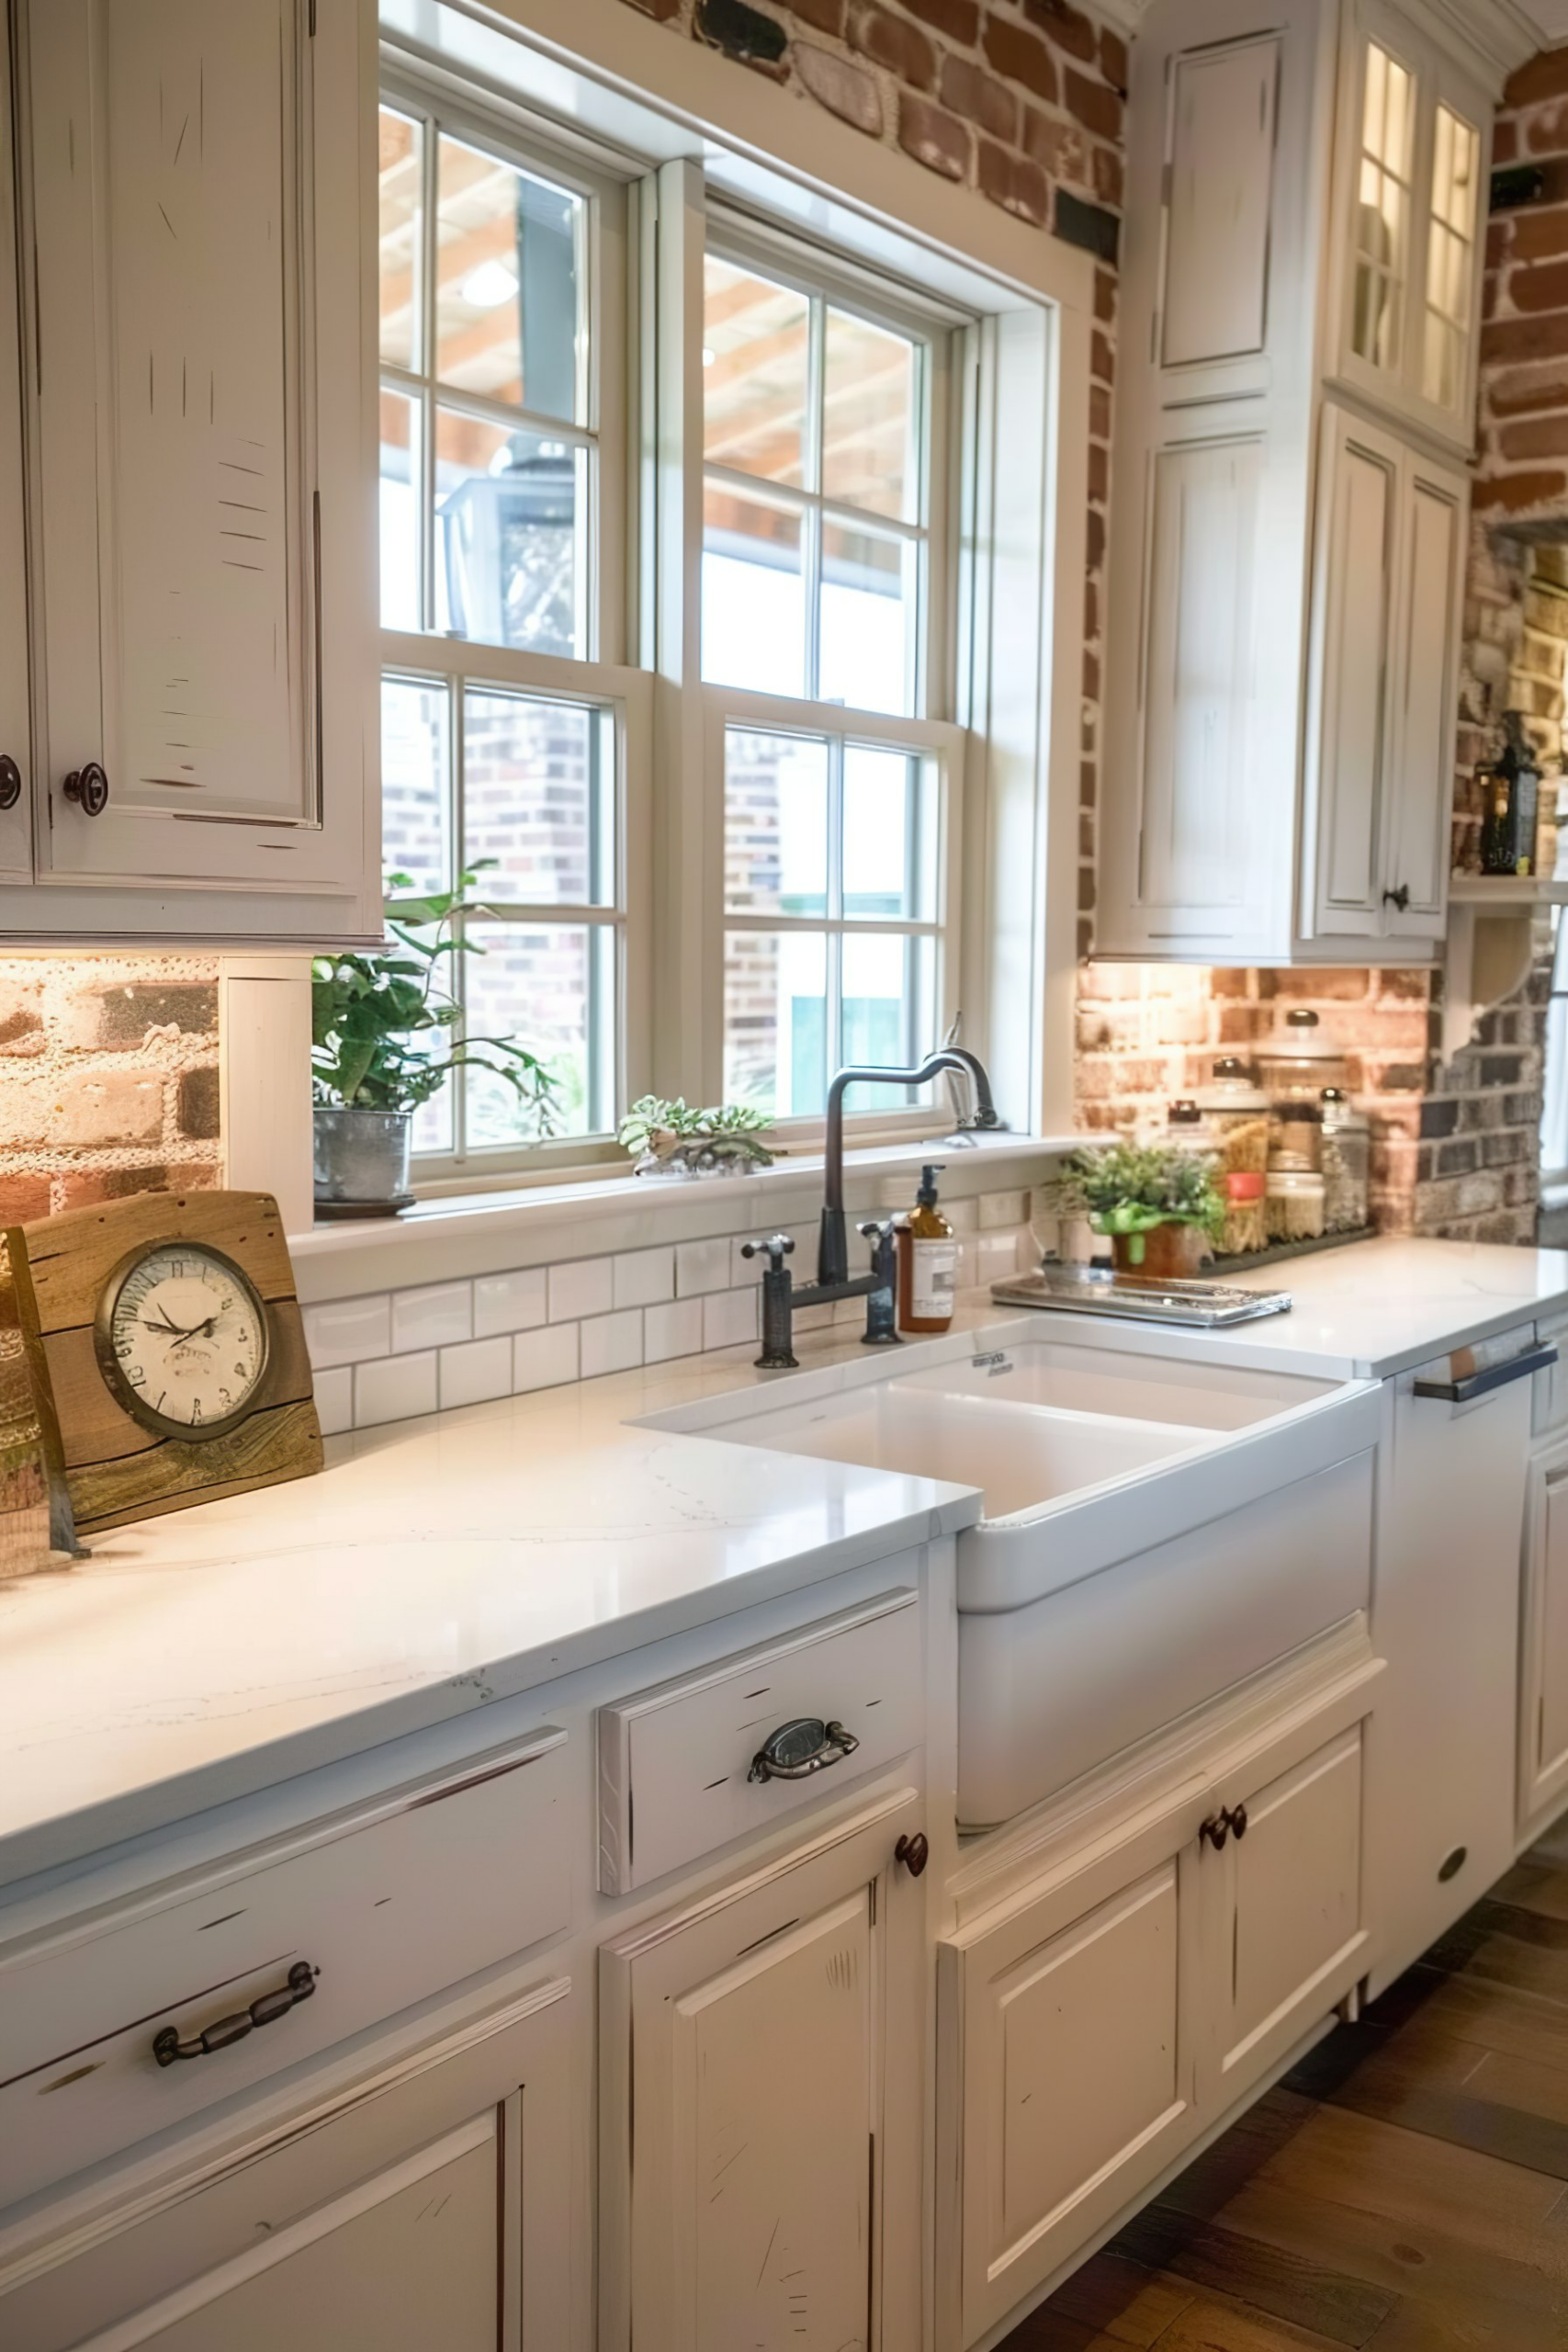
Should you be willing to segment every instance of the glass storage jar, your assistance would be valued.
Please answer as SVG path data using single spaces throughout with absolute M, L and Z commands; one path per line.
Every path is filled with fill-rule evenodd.
M 1276 1109 L 1290 1101 L 1305 1101 L 1317 1104 L 1325 1087 L 1348 1088 L 1349 1075 L 1344 1054 L 1314 1009 L 1296 1006 L 1287 1012 L 1273 1035 L 1258 1047 L 1258 1061 L 1260 1083 Z
M 1366 1117 L 1358 1112 L 1341 1088 L 1325 1087 L 1322 1100 L 1321 1163 L 1325 1193 L 1325 1230 L 1332 1232 L 1359 1231 L 1369 1221 L 1371 1131 Z
M 1236 1056 L 1224 1056 L 1214 1061 L 1211 1082 L 1192 1098 L 1210 1126 L 1222 1136 L 1233 1127 L 1268 1115 L 1270 1098 L 1257 1083 L 1248 1064 Z
M 1289 1242 L 1318 1238 L 1325 1232 L 1325 1186 L 1321 1173 L 1291 1170 L 1272 1170 L 1268 1176 L 1266 1210 L 1269 1237 L 1271 1242 Z

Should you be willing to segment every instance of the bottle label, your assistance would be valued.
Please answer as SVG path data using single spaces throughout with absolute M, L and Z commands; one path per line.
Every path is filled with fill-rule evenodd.
M 958 1261 L 958 1244 L 951 1239 L 914 1239 L 910 1287 L 910 1315 L 917 1319 L 950 1319 L 954 1308 Z

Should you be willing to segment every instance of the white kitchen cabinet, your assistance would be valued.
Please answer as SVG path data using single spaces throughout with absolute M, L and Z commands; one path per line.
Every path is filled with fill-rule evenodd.
M 0 170 L 0 545 L 8 552 L 0 571 L 0 884 L 30 879 L 32 831 L 28 607 L 26 569 L 19 556 L 26 543 L 21 413 L 21 343 L 13 175 Z M 6 10 L 0 6 L 0 124 L 11 118 L 10 58 Z
M 326 936 L 366 933 L 378 892 L 367 629 L 373 615 L 374 514 L 362 464 L 369 393 L 361 220 L 369 217 L 373 48 L 362 0 L 17 0 L 24 252 L 30 258 L 28 309 L 31 631 L 34 665 L 33 890 L 1 906 L 6 929 Z
M 938 2181 L 957 2181 L 953 2211 L 939 2222 L 939 2343 L 972 2345 L 1040 2292 L 1331 2014 L 1365 1972 L 1371 1936 L 1361 1896 L 1362 1735 L 1379 1670 L 1359 1635 L 1334 1636 L 1332 1678 L 1309 1695 L 1312 1673 L 1254 1702 L 1250 1737 L 1222 1731 L 1217 1750 L 1201 1759 L 1201 1736 L 1173 1729 L 1168 1756 L 1063 1799 L 1060 1834 L 1042 1824 L 1037 1861 L 1021 1860 L 1003 1898 L 966 1917 L 938 1946 Z
M 1306 772 L 1313 793 L 1306 888 L 1312 933 L 1321 938 L 1438 940 L 1445 928 L 1457 654 L 1462 607 L 1468 488 L 1465 477 L 1333 402 L 1323 410 Z
M 1339 136 L 1336 162 L 1331 313 L 1336 339 L 1331 373 L 1382 409 L 1468 452 L 1473 443 L 1480 286 L 1490 162 L 1492 99 L 1478 79 L 1429 30 L 1420 11 L 1397 8 L 1382 0 L 1352 0 L 1340 52 Z
M 1532 1458 L 1529 1470 L 1525 1535 L 1519 1726 L 1519 1819 L 1521 1834 L 1552 1816 L 1568 1794 L 1568 1445 L 1561 1444 Z
M 1459 651 L 1480 299 L 1478 255 L 1492 106 L 1503 72 L 1450 12 L 1315 0 L 1152 0 L 1133 49 L 1107 655 L 1105 794 L 1096 946 L 1101 955 L 1264 964 L 1430 959 L 1445 934 Z
M 920 1808 L 913 1791 L 900 1790 L 854 1813 L 762 1870 L 653 1919 L 601 1952 L 600 2345 L 605 2352 L 734 2352 L 741 2344 L 762 2352 L 837 2352 L 850 2345 L 898 2352 L 920 2341 L 920 2141 L 924 2099 L 924 1891 L 897 1855 L 899 1841 L 919 1832 Z
M 172 2167 L 145 2166 L 120 2201 L 77 2214 L 57 2245 L 36 2242 L 0 2265 L 0 2337 L 18 2351 L 279 2352 L 562 2352 L 570 2333 L 570 2215 L 561 2149 L 570 2132 L 565 1980 L 555 1979 L 353 2074 L 321 2072 L 261 2124 L 191 2151 Z

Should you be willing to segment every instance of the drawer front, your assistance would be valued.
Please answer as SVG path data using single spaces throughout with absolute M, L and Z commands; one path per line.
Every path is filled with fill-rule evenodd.
M 570 1885 L 565 1736 L 550 1730 L 305 1829 L 240 1863 L 154 1894 L 0 1963 L 0 2208 L 186 2118 L 562 1929 L 570 1919 Z M 236 2040 L 160 2064 L 153 2043 L 165 2028 L 194 2050 L 204 2033 L 288 1986 L 291 1970 L 310 1992 Z
M 601 1891 L 620 1894 L 658 1879 L 734 1838 L 761 1829 L 837 1790 L 852 1775 L 883 1766 L 919 1743 L 923 1724 L 920 1619 L 918 1593 L 902 1589 L 599 1710 Z M 750 1779 L 753 1761 L 772 1733 L 795 1717 L 838 1723 L 858 1744 L 853 1752 L 801 1780 Z
M 1539 1439 L 1568 1430 L 1568 1319 L 1559 1317 L 1540 1324 L 1539 1336 L 1540 1341 L 1557 1346 L 1559 1361 L 1533 1375 L 1532 1435 Z

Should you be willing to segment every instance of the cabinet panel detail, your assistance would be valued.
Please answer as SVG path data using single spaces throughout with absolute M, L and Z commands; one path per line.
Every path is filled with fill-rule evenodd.
M 1408 913 L 1441 926 L 1450 862 L 1453 749 L 1457 717 L 1454 659 L 1459 639 L 1466 493 L 1463 481 L 1431 480 L 1419 468 L 1411 473 L 1406 502 L 1401 702 L 1386 867 L 1395 890 L 1408 891 Z
M 1262 351 L 1266 341 L 1276 101 L 1281 43 L 1277 37 L 1188 53 L 1177 59 L 1172 76 L 1166 233 L 1161 305 L 1161 361 L 1168 368 Z
M 1325 910 L 1353 910 L 1375 930 L 1380 915 L 1379 861 L 1393 531 L 1397 491 L 1397 470 L 1387 457 L 1348 434 L 1336 458 L 1329 488 L 1332 506 L 1324 587 L 1326 615 L 1323 657 L 1319 784 L 1323 801 L 1321 897 Z
M 1242 898 L 1248 821 L 1248 698 L 1237 686 L 1250 675 L 1254 579 L 1262 460 L 1261 442 L 1242 440 L 1166 447 L 1153 460 L 1148 560 L 1148 614 L 1143 690 L 1145 780 L 1139 891 L 1144 903 L 1195 909 L 1233 907 Z

